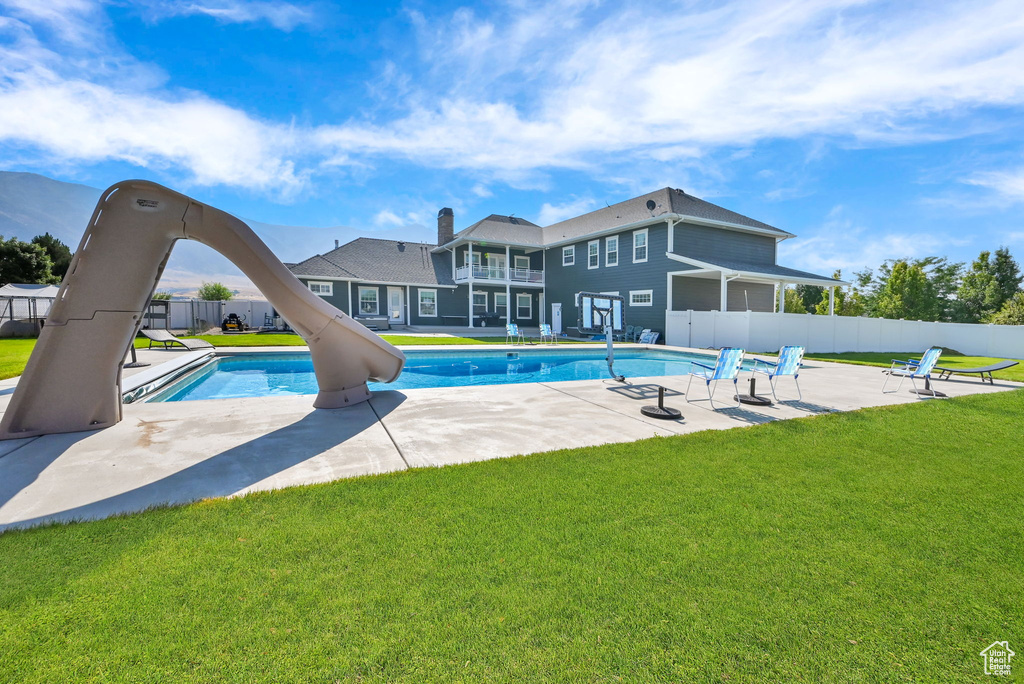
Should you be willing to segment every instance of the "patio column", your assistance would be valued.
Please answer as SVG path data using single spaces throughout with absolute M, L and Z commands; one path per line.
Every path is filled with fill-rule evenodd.
M 778 285 L 778 313 L 781 314 L 785 313 L 784 309 L 785 303 L 785 283 L 781 281 Z
M 835 313 L 835 288 L 834 286 L 829 289 L 829 315 L 834 317 Z
M 474 328 L 473 315 L 473 294 L 474 280 L 473 255 L 472 242 L 468 242 L 467 261 L 468 271 L 469 275 L 468 280 L 468 310 L 469 314 L 468 319 L 468 328 Z
M 504 278 L 506 282 L 506 322 L 507 324 L 512 322 L 511 313 L 511 301 L 510 278 L 511 274 L 510 261 L 511 257 L 510 252 L 510 246 L 506 244 L 505 253 L 506 258 L 505 265 L 505 271 Z
M 728 283 L 725 272 L 721 270 L 720 275 L 720 311 L 725 312 L 727 311 L 727 293 Z

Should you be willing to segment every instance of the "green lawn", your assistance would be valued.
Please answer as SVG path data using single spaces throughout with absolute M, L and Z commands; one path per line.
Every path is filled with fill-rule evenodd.
M 354 479 L 101 521 L 0 534 L 0 681 L 453 682 L 503 681 L 596 682 L 963 682 L 984 680 L 979 652 L 995 640 L 1024 644 L 1024 463 L 1020 448 L 1024 392 L 1018 391 L 785 421 L 761 426 Z

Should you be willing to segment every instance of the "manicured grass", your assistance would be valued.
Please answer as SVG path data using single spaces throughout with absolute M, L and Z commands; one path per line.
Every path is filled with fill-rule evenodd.
M 876 366 L 889 368 L 893 359 L 919 358 L 919 354 L 893 353 L 848 352 L 837 354 L 815 354 L 807 355 L 805 359 Z M 970 356 L 966 356 L 948 352 L 943 352 L 938 365 L 951 368 L 971 368 L 987 366 L 1005 360 L 1000 358 Z M 994 378 L 1020 382 L 1024 382 L 1024 361 L 1017 366 L 993 374 Z M 964 376 L 977 378 L 979 376 Z
M 35 339 L 1 339 L 0 344 L 0 379 L 5 379 L 21 375 L 27 362 L 36 341 Z
M 980 651 L 995 640 L 1024 643 L 1024 463 L 1020 448 L 1024 392 L 1018 391 L 778 422 L 766 425 L 350 480 L 93 522 L 0 534 L 0 681 L 27 682 L 86 681 L 368 682 L 403 681 L 962 682 L 983 680 Z

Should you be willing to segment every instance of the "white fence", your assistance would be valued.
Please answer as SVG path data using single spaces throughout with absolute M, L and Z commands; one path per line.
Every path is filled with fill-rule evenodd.
M 856 317 L 748 312 L 668 311 L 666 315 L 666 344 L 701 348 L 733 346 L 756 352 L 777 351 L 782 345 L 802 345 L 811 353 L 860 352 L 921 352 L 932 346 L 946 347 L 968 355 L 1013 358 L 1024 358 L 1024 326 L 1009 326 L 928 322 Z
M 150 308 L 144 315 L 144 325 L 149 328 L 167 328 L 173 330 L 204 329 L 211 327 L 219 327 L 226 316 L 231 313 L 235 313 L 244 318 L 245 323 L 255 330 L 264 325 L 268 315 L 273 318 L 273 307 L 266 300 L 249 300 L 207 301 L 191 299 L 187 300 L 168 300 L 167 322 L 164 320 L 162 307 L 158 305 Z

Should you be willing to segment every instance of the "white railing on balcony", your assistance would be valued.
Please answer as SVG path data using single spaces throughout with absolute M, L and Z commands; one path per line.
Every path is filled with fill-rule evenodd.
M 540 284 L 544 282 L 544 271 L 519 268 L 513 268 L 509 269 L 500 267 L 472 266 L 472 276 L 474 280 L 505 281 Z M 456 281 L 464 281 L 470 278 L 470 266 L 463 266 L 456 269 Z

